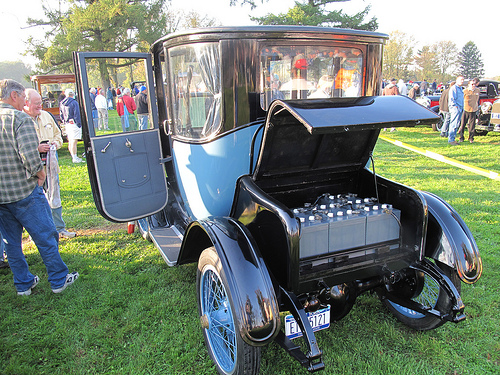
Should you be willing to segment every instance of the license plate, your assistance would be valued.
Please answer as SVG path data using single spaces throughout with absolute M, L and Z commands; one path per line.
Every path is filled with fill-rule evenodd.
M 491 118 L 494 119 L 500 119 L 500 113 L 491 113 Z
M 315 332 L 324 329 L 329 328 L 330 324 L 330 305 L 327 307 L 314 312 L 307 313 L 307 316 L 314 333 Z M 288 338 L 292 339 L 303 336 L 299 326 L 296 321 L 292 315 L 287 315 L 285 318 L 285 333 Z

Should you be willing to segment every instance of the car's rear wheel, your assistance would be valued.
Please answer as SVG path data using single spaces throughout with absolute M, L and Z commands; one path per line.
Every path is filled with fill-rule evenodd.
M 453 302 L 449 296 L 440 286 L 438 282 L 429 273 L 418 271 L 414 271 L 413 275 L 400 282 L 408 284 L 403 288 L 404 294 L 413 293 L 411 299 L 423 305 L 431 307 L 442 312 L 450 312 Z M 437 317 L 423 314 L 397 304 L 386 299 L 382 301 L 388 309 L 399 321 L 413 329 L 422 331 L 434 329 L 445 323 L 445 321 Z M 456 272 L 452 268 L 440 263 L 438 265 L 446 276 L 448 276 L 459 292 L 461 289 L 460 280 Z
M 440 118 L 437 123 L 433 124 L 432 125 L 432 129 L 435 131 L 439 131 L 440 133 L 443 126 L 444 122 L 444 118 L 442 114 L 443 113 L 439 113 Z
M 252 346 L 244 342 L 239 332 L 239 323 L 235 314 L 235 308 L 230 294 L 226 276 L 215 248 L 211 247 L 204 250 L 199 258 L 197 274 L 197 285 L 198 307 L 205 340 L 208 351 L 220 374 L 243 375 L 258 374 L 260 365 L 260 348 Z

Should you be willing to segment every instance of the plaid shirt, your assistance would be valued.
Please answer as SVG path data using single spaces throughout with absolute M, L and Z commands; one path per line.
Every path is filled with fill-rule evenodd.
M 37 184 L 38 179 L 36 175 L 43 167 L 41 161 L 38 150 L 38 140 L 33 119 L 28 114 L 17 110 L 7 103 L 0 102 L 0 204 L 16 202 L 29 196 L 33 191 Z

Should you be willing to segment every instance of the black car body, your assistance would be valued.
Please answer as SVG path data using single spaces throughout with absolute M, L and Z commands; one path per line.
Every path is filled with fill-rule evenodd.
M 360 293 L 375 290 L 389 310 L 404 323 L 418 330 L 432 329 L 448 321 L 459 322 L 465 318 L 459 282 L 474 283 L 482 272 L 481 258 L 472 235 L 456 211 L 439 197 L 387 180 L 371 171 L 372 153 L 381 128 L 435 123 L 437 116 L 405 96 L 377 97 L 381 85 L 382 51 L 387 35 L 353 30 L 285 26 L 281 27 L 216 28 L 169 35 L 154 43 L 149 54 L 74 53 L 84 124 L 84 136 L 90 179 L 97 208 L 107 219 L 124 222 L 137 220 L 143 236 L 153 241 L 169 266 L 198 262 L 197 288 L 200 322 L 209 352 L 220 374 L 255 374 L 259 371 L 260 347 L 274 340 L 311 372 L 325 367 L 313 332 L 346 315 Z M 130 61 L 144 70 L 150 105 L 150 124 L 147 130 L 133 131 L 133 124 L 109 132 L 93 129 L 88 88 L 99 84 L 92 72 L 117 58 Z M 305 349 L 290 340 L 302 334 L 305 340 Z M 289 311 L 292 315 L 281 321 L 280 312 Z M 434 293 L 430 299 L 424 298 L 431 289 Z

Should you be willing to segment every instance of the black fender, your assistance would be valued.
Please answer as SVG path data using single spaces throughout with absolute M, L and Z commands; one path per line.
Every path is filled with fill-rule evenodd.
M 276 295 L 269 273 L 261 255 L 250 233 L 244 225 L 238 221 L 227 217 L 212 218 L 192 222 L 186 230 L 179 258 L 179 264 L 193 261 L 207 247 L 214 246 L 221 262 L 221 266 L 226 275 L 229 287 L 228 293 L 233 302 L 239 326 L 238 328 L 242 339 L 250 345 L 257 346 L 265 345 L 274 340 L 280 329 L 281 323 Z
M 441 198 L 429 192 L 421 192 L 428 204 L 429 216 L 425 249 L 425 255 L 430 258 L 434 259 L 455 269 L 463 282 L 471 284 L 477 281 L 482 273 L 482 262 L 477 245 L 470 230 L 457 212 L 446 202 Z

